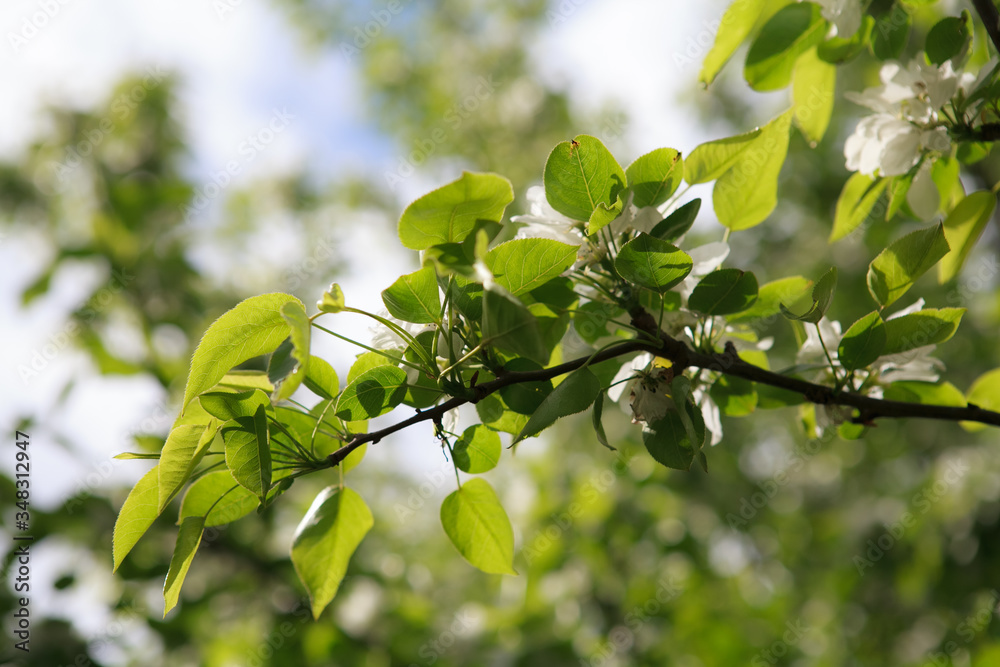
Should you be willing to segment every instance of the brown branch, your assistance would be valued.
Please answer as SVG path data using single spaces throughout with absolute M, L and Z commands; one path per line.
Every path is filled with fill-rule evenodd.
M 766 370 L 741 360 L 732 344 L 722 353 L 706 354 L 692 350 L 684 343 L 656 329 L 656 322 L 647 311 L 639 308 L 631 311 L 633 325 L 652 336 L 658 333 L 659 341 L 635 339 L 606 349 L 592 357 L 583 357 L 552 367 L 533 371 L 509 372 L 492 381 L 473 387 L 474 398 L 454 397 L 435 407 L 416 414 L 400 422 L 374 432 L 356 435 L 345 445 L 327 457 L 330 467 L 336 466 L 349 454 L 365 443 L 377 443 L 383 438 L 417 423 L 430 420 L 437 422 L 448 411 L 467 403 L 475 403 L 502 388 L 519 383 L 545 381 L 576 370 L 588 362 L 597 363 L 633 352 L 649 352 L 671 361 L 676 372 L 692 367 L 734 376 L 797 393 L 810 402 L 823 405 L 840 405 L 857 409 L 859 414 L 851 420 L 857 423 L 870 424 L 877 418 L 920 418 L 947 421 L 971 421 L 1000 427 L 1000 413 L 984 409 L 972 404 L 965 407 L 956 407 L 878 399 L 851 392 L 839 391 L 834 388 Z
M 973 0 L 973 4 L 985 27 L 989 36 L 998 52 L 1000 52 L 1000 14 L 992 0 Z

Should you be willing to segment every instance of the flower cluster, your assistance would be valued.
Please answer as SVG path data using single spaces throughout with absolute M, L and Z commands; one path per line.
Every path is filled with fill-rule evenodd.
M 899 62 L 885 62 L 880 71 L 881 86 L 866 89 L 861 93 L 845 93 L 847 99 L 873 110 L 875 114 L 862 119 L 845 144 L 846 165 L 849 170 L 871 175 L 878 173 L 883 176 L 901 175 L 916 165 L 926 152 L 946 153 L 951 149 L 951 143 L 946 128 L 940 124 L 939 112 L 961 90 L 966 90 L 975 78 L 972 74 L 956 72 L 950 60 L 936 66 L 927 63 L 921 53 L 905 67 Z

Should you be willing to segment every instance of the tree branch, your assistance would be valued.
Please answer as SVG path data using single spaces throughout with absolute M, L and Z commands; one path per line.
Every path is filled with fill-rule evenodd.
M 722 353 L 706 354 L 692 350 L 684 343 L 657 329 L 655 319 L 645 309 L 637 308 L 631 312 L 633 325 L 658 340 L 632 340 L 606 349 L 591 358 L 583 357 L 552 367 L 533 371 L 509 372 L 494 380 L 471 388 L 475 398 L 454 397 L 435 407 L 416 414 L 400 422 L 374 432 L 356 435 L 345 445 L 327 457 L 330 467 L 336 466 L 349 454 L 365 443 L 377 443 L 383 438 L 420 422 L 431 420 L 437 422 L 448 411 L 467 403 L 475 403 L 502 388 L 519 383 L 545 381 L 573 371 L 588 363 L 597 363 L 634 352 L 648 352 L 671 361 L 676 373 L 690 367 L 726 374 L 800 394 L 809 402 L 822 405 L 840 405 L 857 409 L 859 414 L 850 420 L 855 423 L 870 424 L 877 418 L 920 418 L 947 421 L 971 421 L 1000 427 L 1000 414 L 971 404 L 965 407 L 956 407 L 877 399 L 765 370 L 740 359 L 735 348 L 730 343 Z
M 1000 14 L 992 0 L 973 0 L 973 4 L 983 23 L 997 51 L 1000 52 Z

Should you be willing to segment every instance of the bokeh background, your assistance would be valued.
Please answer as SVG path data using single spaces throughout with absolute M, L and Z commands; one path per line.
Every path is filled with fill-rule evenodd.
M 353 305 L 378 310 L 378 293 L 418 260 L 395 241 L 395 222 L 407 202 L 471 169 L 506 174 L 518 195 L 507 214 L 523 213 L 551 146 L 582 132 L 600 137 L 623 163 L 662 145 L 688 153 L 699 143 L 762 125 L 788 104 L 787 92 L 759 95 L 745 88 L 737 61 L 706 92 L 695 81 L 726 4 L 619 0 L 398 0 L 369 3 L 329 0 L 6 0 L 0 10 L 0 325 L 3 331 L 0 480 L 3 563 L 1 665 L 546 665 L 975 665 L 1000 665 L 1000 440 L 994 430 L 971 434 L 952 424 L 883 422 L 859 441 L 809 438 L 794 407 L 725 423 L 726 439 L 709 453 L 710 473 L 669 471 L 653 464 L 624 413 L 606 411 L 617 453 L 599 446 L 586 419 L 568 420 L 543 438 L 529 441 L 490 475 L 515 525 L 518 577 L 488 576 L 464 564 L 439 527 L 438 504 L 452 488 L 451 471 L 428 427 L 372 446 L 351 482 L 373 508 L 377 523 L 354 557 L 338 598 L 314 623 L 287 556 L 293 530 L 324 479 L 305 478 L 275 508 L 206 535 L 176 610 L 163 619 L 160 593 L 177 531 L 165 512 L 115 576 L 111 572 L 111 534 L 118 506 L 150 463 L 112 459 L 116 453 L 155 448 L 173 420 L 190 353 L 207 324 L 238 301 L 259 292 L 286 291 L 311 304 L 336 279 Z M 842 280 L 831 315 L 847 324 L 870 309 L 862 271 L 880 246 L 917 222 L 871 222 L 863 233 L 829 247 L 833 205 L 846 177 L 842 145 L 862 110 L 841 103 L 825 140 L 813 149 L 794 134 L 776 212 L 761 227 L 732 236 L 730 265 L 754 270 L 762 281 L 839 266 Z M 999 366 L 998 227 L 992 224 L 957 282 L 920 282 L 929 307 L 969 307 L 957 339 L 939 349 L 950 380 L 963 389 L 984 370 Z M 14 430 L 31 433 L 31 653 L 13 651 Z M 915 7 L 914 53 L 934 19 L 964 6 L 953 2 Z M 877 66 L 868 60 L 840 70 L 839 92 L 877 81 Z M 344 375 L 356 350 L 322 339 L 313 347 Z M 723 232 L 706 206 L 686 245 L 719 240 Z M 967 190 L 992 186 L 999 167 L 992 156 L 966 174 Z M 792 334 L 783 321 L 763 332 L 777 338 L 775 368 Z M 367 323 L 344 317 L 337 330 L 366 341 Z

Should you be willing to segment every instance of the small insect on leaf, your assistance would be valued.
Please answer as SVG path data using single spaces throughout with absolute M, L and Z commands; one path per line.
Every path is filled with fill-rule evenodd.
M 571 140 L 571 154 L 576 148 L 577 150 L 580 146 L 579 142 L 575 140 Z

